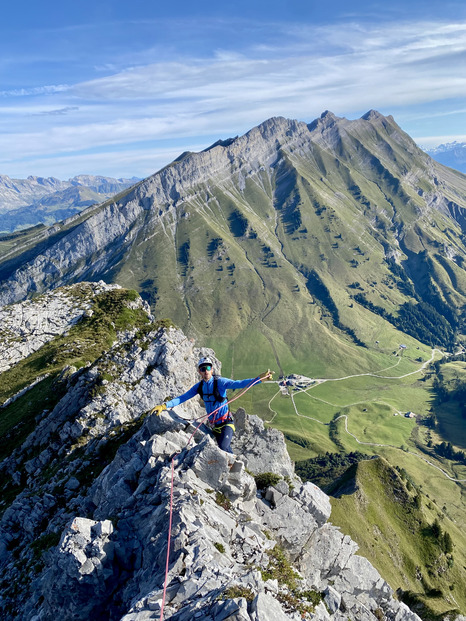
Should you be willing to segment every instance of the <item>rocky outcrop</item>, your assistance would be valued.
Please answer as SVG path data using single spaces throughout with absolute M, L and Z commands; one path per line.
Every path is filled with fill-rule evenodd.
M 367 560 L 357 555 L 357 545 L 329 522 L 331 507 L 328 497 L 315 485 L 302 482 L 294 473 L 282 434 L 240 409 L 236 413 L 237 432 L 233 443 L 234 455 L 221 451 L 202 421 L 203 411 L 196 399 L 157 417 L 148 412 L 156 404 L 184 391 L 196 381 L 196 361 L 201 353 L 215 353 L 198 347 L 179 330 L 149 324 L 142 330 L 124 333 L 93 365 L 63 374 L 66 391 L 53 409 L 40 417 L 32 434 L 0 464 L 2 480 L 11 479 L 11 497 L 0 521 L 0 578 L 2 586 L 1 615 L 6 620 L 41 621 L 82 619 L 136 621 L 162 618 L 177 621 L 267 621 L 308 619 L 318 621 L 370 621 L 383 618 L 395 621 L 418 621 L 418 617 L 394 598 L 392 590 Z M 170 521 L 171 539 L 167 566 L 167 547 Z
M 107 285 L 101 281 L 97 283 L 84 283 L 80 286 L 63 287 L 57 291 L 45 293 L 37 298 L 19 303 L 13 306 L 0 308 L 0 374 L 38 349 L 57 336 L 65 333 L 70 327 L 78 322 L 84 315 L 90 311 L 93 297 L 103 292 L 121 288 L 117 285 Z
M 18 618 L 34 620 L 107 618 L 137 621 L 158 618 L 164 604 L 164 618 L 178 621 L 232 619 L 271 621 L 278 619 L 342 619 L 373 620 L 378 618 L 416 620 L 417 616 L 393 598 L 392 591 L 366 559 L 355 555 L 357 546 L 327 522 L 331 512 L 328 498 L 315 486 L 301 483 L 295 476 L 258 493 L 253 476 L 247 472 L 248 451 L 236 457 L 220 450 L 212 439 L 172 412 L 149 418 L 128 446 L 121 448 L 116 458 L 93 484 L 86 498 L 95 506 L 92 519 L 73 518 L 63 531 L 59 544 L 49 557 L 49 566 L 35 582 L 33 596 L 28 600 Z M 163 603 L 163 590 L 172 476 L 170 461 L 174 452 L 172 541 L 170 551 L 166 598 Z M 277 461 L 286 459 L 283 439 Z M 267 430 L 261 430 L 265 447 L 269 438 Z M 261 425 L 253 417 L 249 420 L 252 428 Z M 188 443 L 193 431 L 196 438 L 191 448 Z M 295 567 L 287 560 L 295 558 Z M 266 499 L 275 494 L 273 503 Z

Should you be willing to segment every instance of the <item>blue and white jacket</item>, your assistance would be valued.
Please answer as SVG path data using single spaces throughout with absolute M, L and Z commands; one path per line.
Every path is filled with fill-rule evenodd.
M 202 396 L 208 415 L 209 423 L 213 426 L 217 426 L 229 420 L 229 411 L 227 403 L 227 396 L 226 391 L 229 389 L 238 389 L 245 388 L 256 382 L 260 383 L 259 378 L 240 380 L 233 380 L 216 375 L 217 383 L 217 388 L 222 400 L 218 401 L 214 395 L 214 376 L 212 376 L 209 381 L 203 383 L 202 392 Z M 182 395 L 165 403 L 168 410 L 198 395 L 201 382 L 198 382 Z

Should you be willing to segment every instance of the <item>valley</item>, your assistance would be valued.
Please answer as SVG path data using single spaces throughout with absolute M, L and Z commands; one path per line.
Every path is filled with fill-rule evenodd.
M 296 372 L 291 375 L 298 380 L 285 377 L 257 388 L 254 395 L 247 395 L 238 401 L 240 405 L 262 417 L 266 423 L 282 430 L 287 438 L 290 454 L 297 461 L 314 457 L 327 451 L 342 451 L 363 450 L 369 454 L 392 454 L 399 450 L 408 461 L 412 457 L 423 462 L 425 468 L 433 468 L 451 482 L 466 483 L 466 467 L 443 459 L 439 459 L 426 445 L 426 435 L 435 436 L 437 442 L 442 441 L 442 434 L 433 432 L 426 424 L 433 407 L 432 382 L 428 366 L 445 355 L 435 347 L 422 363 L 409 356 L 409 351 L 402 356 L 396 356 L 396 362 L 373 371 L 330 378 L 305 378 Z M 466 526 L 466 506 L 460 493 L 457 517 Z M 423 479 L 430 479 L 422 469 L 415 467 Z M 321 428 L 334 426 L 334 440 L 328 431 Z M 418 443 L 423 445 L 423 453 L 418 450 Z M 415 414 L 411 419 L 405 416 L 409 413 Z M 396 369 L 399 375 L 392 373 Z
M 385 406 L 391 409 L 393 416 L 401 416 L 401 420 L 422 418 L 422 414 L 416 415 L 412 412 L 404 412 L 389 403 L 378 398 L 369 396 L 367 400 L 340 404 L 330 402 L 310 394 L 311 390 L 326 382 L 338 382 L 357 378 L 370 376 L 386 380 L 400 380 L 406 377 L 420 373 L 434 360 L 436 354 L 442 354 L 439 350 L 433 349 L 431 358 L 422 364 L 418 370 L 412 371 L 399 376 L 383 376 L 374 372 L 331 379 L 300 379 L 298 382 L 285 378 L 277 383 L 281 386 L 290 384 L 291 388 L 280 389 L 269 402 L 269 408 L 273 416 L 265 422 L 272 425 L 277 414 L 272 405 L 275 398 L 284 395 L 290 397 L 296 416 L 311 420 L 326 426 L 331 424 L 301 413 L 300 412 L 295 399 L 304 393 L 319 402 L 332 408 L 345 409 L 353 408 L 357 406 L 362 407 L 364 414 L 368 412 L 368 408 L 363 406 L 371 405 L 372 407 Z M 348 415 L 342 414 L 333 418 L 334 423 L 344 419 L 344 431 L 354 439 L 360 446 L 399 449 L 420 459 L 430 466 L 438 470 L 450 481 L 465 483 L 465 478 L 454 478 L 439 466 L 430 461 L 420 454 L 409 450 L 403 445 L 398 446 L 379 442 L 362 441 L 348 429 Z M 380 370 L 380 374 L 398 366 L 402 359 L 398 357 L 398 361 L 393 366 Z M 377 429 L 372 432 L 372 436 L 378 436 Z M 372 425 L 372 419 L 368 413 L 368 421 Z M 408 425 L 408 431 L 412 432 L 412 425 Z M 335 391 L 336 396 L 338 400 L 339 391 Z M 345 386 L 342 390 L 346 395 Z M 309 387 L 302 387 L 307 383 Z M 274 383 L 268 380 L 267 384 Z M 398 427 L 396 423 L 392 426 Z M 466 466 L 464 469 L 466 477 Z M 371 388 L 366 388 L 370 392 Z
M 419 350 L 405 350 L 402 355 L 391 354 L 392 363 L 371 372 L 327 378 L 306 378 L 296 372 L 278 380 L 256 388 L 254 395 L 246 395 L 239 403 L 249 411 L 253 411 L 270 425 L 284 431 L 290 456 L 296 460 L 300 476 L 305 476 L 307 459 L 324 464 L 329 460 L 329 455 L 352 455 L 359 451 L 367 461 L 375 458 L 403 473 L 413 494 L 418 494 L 419 513 L 409 528 L 412 539 L 407 539 L 405 531 L 409 520 L 388 497 L 392 483 L 386 483 L 387 499 L 379 489 L 381 475 L 375 465 L 369 467 L 370 460 L 357 465 L 359 470 L 349 469 L 340 480 L 341 472 L 325 490 L 332 496 L 332 522 L 354 538 L 361 550 L 388 580 L 393 588 L 413 593 L 411 603 L 416 603 L 418 614 L 427 619 L 441 618 L 450 607 L 463 609 L 464 595 L 460 586 L 464 579 L 462 567 L 466 561 L 466 493 L 466 464 L 439 457 L 430 447 L 443 441 L 441 429 L 433 430 L 428 426 L 429 413 L 435 410 L 432 387 L 432 364 L 446 357 L 443 352 L 433 347 L 429 355 L 424 351 L 424 361 L 419 363 Z M 424 530 L 438 519 L 454 540 L 455 577 L 444 580 L 441 572 L 431 570 L 439 562 L 440 551 L 427 551 L 432 542 L 418 526 L 424 524 Z M 414 578 L 416 563 L 418 576 L 427 572 L 429 576 L 422 589 Z M 428 596 L 435 591 L 433 584 L 438 585 L 446 595 L 445 599 Z M 408 418 L 407 413 L 415 413 L 415 418 Z M 445 366 L 459 364 L 451 360 Z M 406 551 L 412 547 L 411 559 Z

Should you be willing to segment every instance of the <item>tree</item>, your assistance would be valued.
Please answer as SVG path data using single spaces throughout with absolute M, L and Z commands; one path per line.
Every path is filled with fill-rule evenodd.
M 431 531 L 433 535 L 436 539 L 440 539 L 442 535 L 442 530 L 439 522 L 437 518 L 436 518 L 432 524 L 431 527 Z
M 447 532 L 446 531 L 443 535 L 442 541 L 441 542 L 441 546 L 445 554 L 451 554 L 453 550 L 453 543 L 451 535 Z

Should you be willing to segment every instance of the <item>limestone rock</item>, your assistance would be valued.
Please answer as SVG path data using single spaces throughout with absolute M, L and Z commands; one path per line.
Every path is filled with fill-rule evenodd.
M 290 615 L 285 614 L 284 610 L 277 600 L 270 595 L 263 593 L 259 593 L 252 603 L 251 610 L 252 615 L 250 617 L 252 621 L 288 621 L 293 618 L 298 621 L 300 617 L 298 614 Z
M 241 407 L 234 415 L 237 433 L 232 443 L 233 450 L 247 460 L 247 468 L 256 475 L 265 472 L 272 472 L 284 476 L 292 477 L 294 473 L 294 468 L 287 451 L 283 435 L 277 430 L 270 428 L 266 429 L 262 420 L 256 416 L 248 417 Z
M 52 559 L 50 568 L 42 580 L 48 586 L 42 590 L 44 601 L 42 609 L 42 618 L 50 619 L 60 617 L 67 610 L 80 609 L 81 618 L 96 618 L 109 594 L 109 584 L 116 570 L 112 563 L 114 556 L 114 544 L 109 540 L 114 528 L 109 519 L 101 522 L 75 517 L 64 532 L 59 545 Z
M 56 336 L 64 333 L 81 318 L 90 307 L 92 298 L 102 292 L 120 288 L 118 285 L 108 285 L 102 282 L 84 285 L 64 287 L 56 291 L 47 293 L 33 300 L 27 300 L 14 305 L 0 308 L 0 374 L 21 360 L 39 349 L 46 343 Z M 83 289 L 87 291 L 83 296 Z

